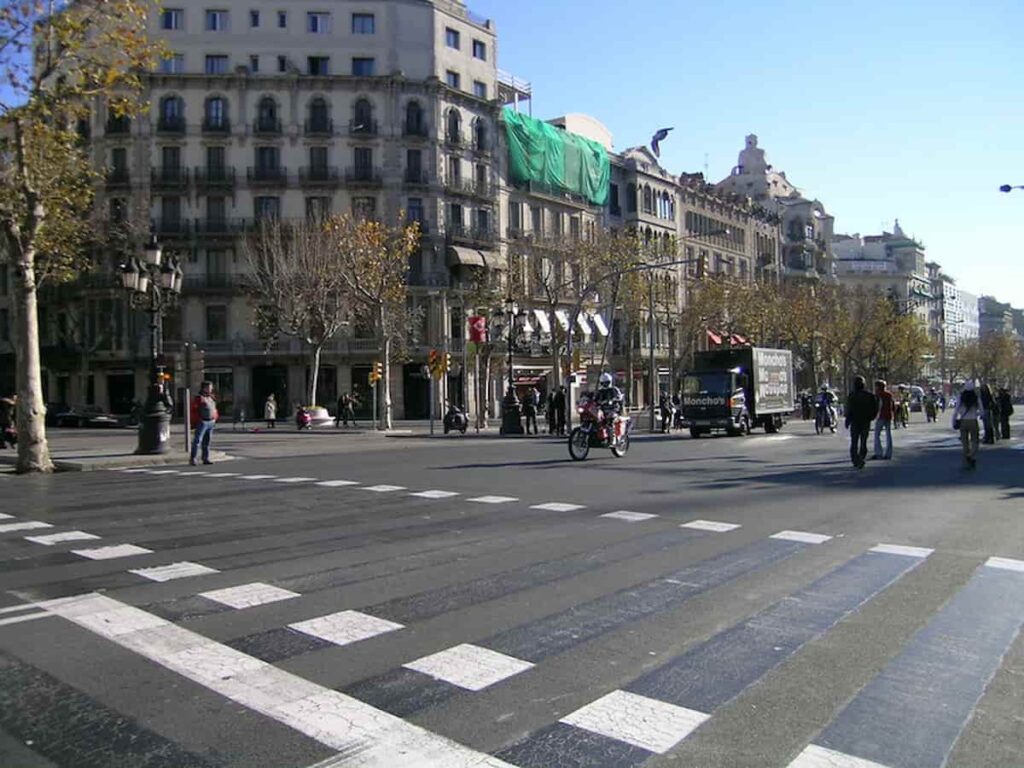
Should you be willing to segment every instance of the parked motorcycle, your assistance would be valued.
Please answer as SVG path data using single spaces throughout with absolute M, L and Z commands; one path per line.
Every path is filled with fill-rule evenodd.
M 827 428 L 834 434 L 836 430 L 836 416 L 834 410 L 828 405 L 820 401 L 815 404 L 815 426 L 816 434 L 822 434 Z
M 298 431 L 308 430 L 312 430 L 312 416 L 310 412 L 303 408 L 299 408 L 296 414 L 296 423 Z
M 452 431 L 459 431 L 462 435 L 466 433 L 468 426 L 468 415 L 463 409 L 456 405 L 449 403 L 446 413 L 443 419 L 443 430 L 445 435 Z
M 581 461 L 586 459 L 592 447 L 609 448 L 614 456 L 621 458 L 627 453 L 630 442 L 629 434 L 632 427 L 632 420 L 629 416 L 615 415 L 606 416 L 593 397 L 583 397 L 577 409 L 581 424 L 571 431 L 568 441 L 569 453 L 573 460 Z

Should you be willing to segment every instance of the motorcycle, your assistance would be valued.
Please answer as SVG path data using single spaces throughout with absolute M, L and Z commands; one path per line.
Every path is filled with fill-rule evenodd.
M 629 434 L 632 427 L 632 420 L 629 416 L 613 415 L 606 417 L 598 403 L 590 396 L 582 400 L 577 409 L 581 423 L 571 431 L 568 441 L 569 454 L 575 462 L 587 459 L 591 447 L 609 448 L 615 457 L 621 458 L 627 453 L 630 442 Z
M 305 409 L 301 408 L 296 412 L 296 423 L 298 431 L 308 430 L 312 430 L 312 416 L 310 412 Z
M 443 430 L 445 435 L 452 431 L 457 431 L 464 435 L 468 427 L 468 417 L 465 411 L 455 404 L 449 404 L 443 420 Z
M 815 426 L 816 434 L 822 434 L 827 428 L 834 434 L 836 430 L 836 418 L 835 413 L 830 406 L 819 401 L 815 406 Z

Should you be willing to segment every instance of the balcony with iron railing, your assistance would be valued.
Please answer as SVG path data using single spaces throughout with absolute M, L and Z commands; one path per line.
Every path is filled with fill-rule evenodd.
M 427 186 L 430 182 L 429 177 L 425 170 L 421 168 L 406 168 L 403 177 L 403 183 L 412 186 Z
M 252 131 L 254 135 L 263 136 L 279 136 L 282 132 L 282 124 L 280 119 L 276 118 L 263 117 L 256 119 L 253 123 Z
M 185 292 L 229 292 L 243 285 L 242 276 L 230 273 L 217 272 L 209 273 L 190 273 L 185 273 L 183 287 Z
M 417 138 L 426 139 L 429 135 L 429 131 L 427 125 L 424 123 L 415 123 L 407 121 L 403 124 L 403 136 L 409 138 Z
M 191 230 L 189 221 L 181 218 L 160 218 L 155 220 L 154 225 L 155 234 L 160 237 L 167 239 L 188 237 Z
M 468 226 L 460 222 L 447 222 L 446 227 L 446 236 L 453 241 L 462 242 L 478 245 L 494 245 L 496 238 L 496 232 L 492 226 Z
M 169 134 L 180 135 L 186 133 L 186 123 L 183 116 L 171 115 L 165 115 L 158 118 L 156 130 L 158 134 Z
M 194 167 L 193 175 L 197 189 L 230 189 L 234 187 L 236 176 L 234 167 L 220 166 Z
M 247 177 L 250 185 L 271 186 L 283 186 L 287 184 L 287 169 L 279 166 L 270 166 L 264 167 L 259 166 L 248 168 Z
M 383 183 L 380 169 L 372 166 L 354 166 L 346 169 L 345 174 L 345 182 L 350 185 L 379 186 Z
M 226 117 L 210 117 L 208 116 L 203 118 L 201 128 L 203 133 L 225 135 L 230 133 L 230 120 Z
M 182 189 L 187 186 L 189 177 L 188 169 L 182 166 L 163 166 L 151 169 L 151 185 L 154 190 L 169 190 Z
M 129 169 L 125 167 L 108 168 L 105 174 L 105 182 L 107 190 L 122 189 L 130 187 L 131 181 Z
M 339 172 L 337 167 L 321 165 L 302 166 L 299 171 L 299 181 L 301 186 L 308 187 L 314 187 L 337 186 L 339 183 Z
M 353 136 L 376 136 L 378 133 L 378 124 L 376 120 L 358 121 L 352 119 L 349 123 L 349 133 Z
M 119 117 L 113 116 L 107 119 L 105 126 L 105 131 L 106 135 L 126 135 L 130 133 L 131 123 L 130 118 L 123 116 Z
M 321 137 L 332 136 L 334 133 L 333 121 L 325 118 L 317 118 L 304 121 L 304 135 L 308 137 Z
M 487 182 L 464 178 L 458 178 L 446 177 L 444 186 L 446 191 L 452 194 L 465 195 L 483 198 L 490 198 L 492 191 L 492 186 Z
M 248 231 L 251 227 L 251 220 L 242 218 L 230 218 L 222 216 L 210 216 L 193 220 L 193 228 L 197 236 L 214 237 L 227 237 Z

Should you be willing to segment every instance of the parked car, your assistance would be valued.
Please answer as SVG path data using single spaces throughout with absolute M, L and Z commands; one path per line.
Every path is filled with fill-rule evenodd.
M 73 409 L 66 403 L 59 402 L 48 402 L 46 404 L 45 427 L 57 427 L 57 418 L 68 413 Z
M 119 420 L 97 406 L 87 405 L 58 415 L 55 419 L 55 426 L 60 427 L 114 428 L 122 426 Z

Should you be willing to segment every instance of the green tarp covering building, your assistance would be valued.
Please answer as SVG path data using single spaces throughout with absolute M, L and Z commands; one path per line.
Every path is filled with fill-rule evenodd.
M 607 150 L 598 143 L 545 122 L 519 113 L 507 106 L 503 111 L 509 154 L 509 169 L 511 181 L 518 185 L 533 184 L 581 196 L 594 205 L 603 206 L 608 201 L 610 166 Z

